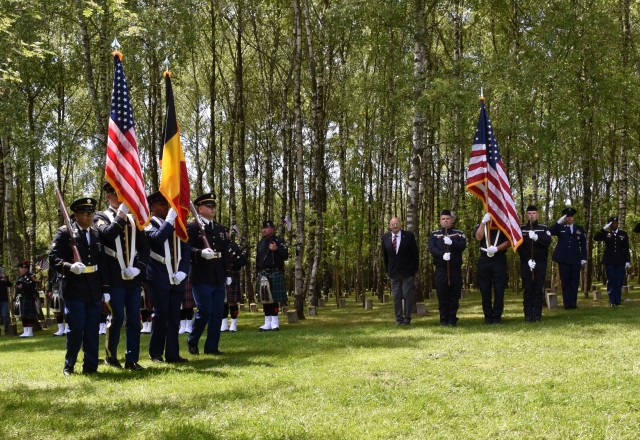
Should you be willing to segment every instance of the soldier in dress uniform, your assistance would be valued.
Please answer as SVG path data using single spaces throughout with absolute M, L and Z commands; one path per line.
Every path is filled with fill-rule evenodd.
M 107 327 L 105 348 L 106 352 L 105 364 L 118 368 L 122 368 L 117 355 L 121 329 L 126 317 L 125 337 L 126 335 L 125 368 L 136 371 L 144 369 L 139 365 L 140 339 L 140 298 L 142 281 L 145 275 L 149 258 L 149 245 L 145 233 L 138 230 L 134 217 L 129 213 L 129 209 L 120 199 L 112 185 L 107 182 L 102 186 L 109 206 L 95 216 L 95 225 L 103 242 L 106 255 L 106 268 L 109 272 L 110 288 L 110 321 Z
M 207 193 L 196 198 L 193 203 L 197 210 L 199 218 L 188 224 L 187 229 L 191 250 L 191 268 L 190 279 L 193 295 L 197 309 L 192 330 L 188 338 L 189 353 L 199 355 L 198 342 L 207 326 L 207 335 L 204 347 L 204 354 L 223 355 L 219 349 L 220 327 L 224 306 L 225 296 L 225 285 L 231 283 L 229 252 L 229 243 L 225 228 L 214 220 L 216 212 L 215 194 Z M 203 235 L 200 222 L 202 222 Z
M 483 218 L 481 224 L 477 225 L 474 234 L 480 245 L 480 256 L 478 261 L 477 276 L 478 285 L 482 298 L 482 306 L 486 324 L 500 324 L 502 320 L 502 315 L 504 308 L 504 294 L 508 281 L 508 277 L 506 251 L 510 244 L 506 234 L 500 231 L 491 219 L 490 214 L 486 213 Z
M 154 362 L 166 362 L 170 363 L 187 362 L 179 353 L 179 340 L 178 335 L 180 316 L 180 306 L 184 291 L 184 287 L 190 265 L 190 247 L 176 236 L 174 224 L 177 217 L 177 212 L 171 208 L 163 195 L 159 192 L 155 192 L 147 197 L 152 216 L 149 226 L 145 230 L 150 246 L 150 258 L 146 273 L 147 283 L 145 288 L 151 296 L 153 307 L 151 335 L 149 345 L 149 357 Z
M 265 321 L 264 325 L 259 327 L 258 331 L 279 331 L 279 317 L 278 317 L 280 305 L 286 305 L 287 301 L 284 274 L 284 265 L 289 256 L 288 249 L 283 238 L 275 235 L 275 227 L 272 220 L 265 220 L 262 225 L 262 239 L 257 243 L 256 264 L 256 269 L 258 277 L 257 288 L 257 296 L 262 303 L 265 317 Z M 263 295 L 265 289 L 269 288 L 270 298 L 268 299 L 268 295 Z
M 621 296 L 622 288 L 625 278 L 625 272 L 631 265 L 629 238 L 626 232 L 618 228 L 619 224 L 617 215 L 609 218 L 608 223 L 598 232 L 594 236 L 594 241 L 604 241 L 605 247 L 602 263 L 605 267 L 607 278 L 607 287 L 610 307 L 614 307 L 621 304 Z
M 237 332 L 237 321 L 239 314 L 239 305 L 242 301 L 241 282 L 241 271 L 244 266 L 248 264 L 248 259 L 246 251 L 233 240 L 235 234 L 232 233 L 229 242 L 230 270 L 232 283 L 226 286 L 226 296 L 221 327 L 221 331 Z M 231 314 L 231 322 L 229 326 L 228 319 Z
M 23 326 L 23 332 L 19 337 L 32 337 L 34 325 L 37 319 L 37 303 L 38 295 L 36 287 L 36 281 L 34 276 L 30 270 L 30 264 L 28 260 L 24 260 L 16 265 L 19 273 L 19 276 L 15 284 L 16 294 L 20 295 L 21 318 Z
M 440 325 L 455 327 L 458 319 L 457 314 L 462 286 L 462 253 L 466 247 L 466 238 L 463 231 L 452 228 L 455 221 L 455 217 L 450 210 L 445 209 L 441 212 L 440 219 L 441 228 L 432 232 L 428 240 L 427 248 L 433 257 L 433 263 L 435 267 L 435 285 L 439 303 Z
M 548 251 L 551 241 L 551 234 L 546 225 L 538 223 L 538 213 L 536 205 L 529 205 L 526 210 L 527 223 L 521 225 L 523 237 L 523 242 L 518 248 L 520 259 L 521 277 L 524 289 L 523 302 L 525 322 L 541 322 L 542 309 L 544 297 Z
M 54 269 L 62 276 L 61 292 L 63 297 L 65 318 L 69 325 L 69 330 L 66 335 L 67 341 L 63 374 L 70 375 L 74 373 L 74 368 L 80 348 L 84 350 L 83 374 L 92 374 L 97 371 L 99 338 L 98 331 L 102 299 L 109 301 L 108 273 L 104 268 L 105 256 L 98 232 L 93 225 L 93 221 L 97 202 L 92 198 L 85 198 L 76 199 L 69 208 L 75 215 L 75 220 L 71 225 L 71 231 L 64 225 L 57 230 L 52 242 L 49 254 L 50 271 Z M 81 261 L 74 263 L 71 239 L 73 233 Z
M 574 223 L 576 211 L 574 208 L 568 207 L 562 211 L 562 216 L 549 229 L 552 235 L 558 236 L 556 247 L 551 260 L 558 262 L 560 279 L 562 285 L 563 305 L 565 309 L 577 309 L 577 296 L 579 285 L 580 271 L 582 266 L 587 263 L 586 235 L 583 227 Z

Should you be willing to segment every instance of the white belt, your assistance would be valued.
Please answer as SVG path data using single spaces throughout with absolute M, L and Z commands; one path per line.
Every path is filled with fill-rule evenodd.
M 159 254 L 155 253 L 154 251 L 150 251 L 150 257 L 157 261 L 161 263 L 163 263 L 165 262 L 165 258 Z
M 222 252 L 213 251 L 215 252 L 213 252 L 213 257 L 211 257 L 215 259 L 218 258 L 222 258 Z
M 117 256 L 116 252 L 112 249 L 108 247 L 104 246 L 104 250 L 107 255 L 114 258 L 117 258 Z

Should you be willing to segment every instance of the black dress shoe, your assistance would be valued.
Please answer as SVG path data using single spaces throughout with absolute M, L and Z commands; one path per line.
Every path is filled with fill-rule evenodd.
M 104 361 L 104 364 L 110 366 L 120 369 L 124 368 L 123 367 L 121 363 L 115 358 L 106 357 Z
M 162 356 L 155 356 L 155 357 L 150 355 L 149 357 L 152 362 L 160 363 L 164 362 L 164 360 Z
M 224 353 L 218 350 L 205 350 L 204 353 L 209 355 L 213 355 L 217 356 L 225 354 Z
M 199 349 L 197 344 L 194 344 L 188 343 L 188 352 L 193 355 L 199 355 Z M 205 352 L 206 354 L 206 351 Z
M 68 376 L 70 376 L 74 374 L 74 367 L 65 364 L 64 368 L 63 369 L 63 375 Z
M 144 369 L 144 367 L 143 367 L 137 363 L 139 362 L 125 362 L 124 368 L 128 370 L 137 371 L 145 370 Z
M 184 363 L 188 362 L 188 359 L 178 356 L 179 357 L 169 359 L 168 357 L 165 362 L 170 363 Z

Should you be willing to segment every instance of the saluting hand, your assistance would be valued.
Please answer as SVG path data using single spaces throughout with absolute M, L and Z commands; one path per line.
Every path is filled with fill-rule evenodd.
M 557 223 L 561 225 L 565 223 L 566 219 L 566 214 L 564 215 L 557 220 Z

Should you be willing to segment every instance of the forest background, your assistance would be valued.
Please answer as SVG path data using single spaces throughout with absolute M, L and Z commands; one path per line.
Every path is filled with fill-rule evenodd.
M 380 238 L 394 214 L 418 237 L 422 255 L 418 294 L 427 295 L 432 270 L 425 243 L 443 207 L 457 211 L 457 226 L 470 236 L 483 213 L 481 204 L 465 191 L 465 173 L 479 111 L 478 98 L 482 86 L 521 218 L 528 203 L 538 204 L 542 222 L 554 222 L 567 202 L 578 210 L 577 220 L 588 232 L 589 261 L 582 285 L 587 290 L 592 279 L 601 277 L 598 246 L 591 240 L 610 215 L 619 215 L 622 229 L 640 220 L 638 201 L 638 153 L 640 149 L 640 104 L 639 3 L 628 0 L 236 0 L 57 0 L 0 0 L 0 254 L 5 268 L 26 257 L 35 263 L 46 252 L 59 221 L 53 186 L 61 188 L 68 203 L 80 196 L 95 196 L 104 207 L 102 187 L 113 68 L 110 45 L 115 36 L 122 46 L 147 191 L 158 189 L 164 106 L 162 73 L 166 56 L 170 61 L 177 111 L 194 196 L 210 189 L 218 195 L 218 221 L 228 226 L 236 223 L 252 254 L 263 218 L 272 218 L 281 225 L 287 216 L 293 220 L 292 230 L 280 229 L 292 249 L 288 277 L 299 314 L 325 292 L 372 292 L 381 296 L 386 284 L 380 257 Z M 470 238 L 464 266 L 466 283 L 473 283 L 478 249 Z M 510 258 L 512 288 L 518 285 L 518 257 Z M 634 258 L 632 271 L 640 275 L 640 263 Z M 248 271 L 244 279 L 250 292 L 252 277 Z M 640 240 L 632 240 L 634 257 Z

